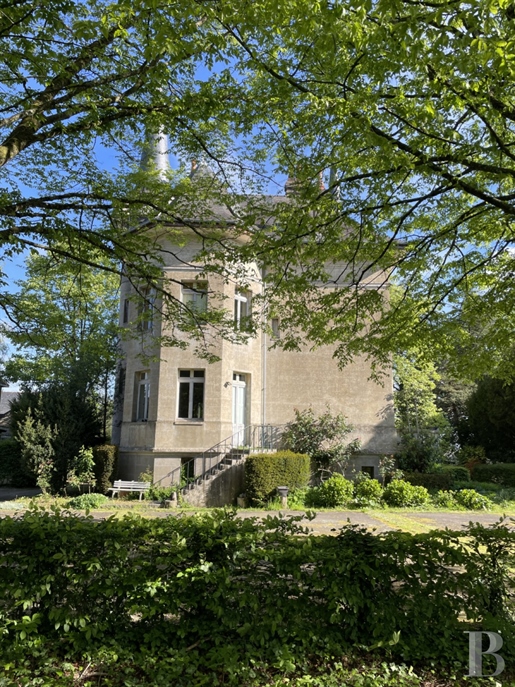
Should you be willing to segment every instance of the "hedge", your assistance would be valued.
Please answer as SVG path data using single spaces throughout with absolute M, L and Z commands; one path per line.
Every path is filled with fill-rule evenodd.
M 276 495 L 276 487 L 281 486 L 286 486 L 290 488 L 301 488 L 307 486 L 310 476 L 310 459 L 308 455 L 295 453 L 288 451 L 280 451 L 275 453 L 254 454 L 247 457 L 245 464 L 245 493 L 251 503 L 260 505 Z
M 473 467 L 471 471 L 472 479 L 481 482 L 492 482 L 500 484 L 507 487 L 515 487 L 515 464 L 511 463 L 495 463 L 491 464 L 478 464 Z
M 470 481 L 471 478 L 470 471 L 466 466 L 455 465 L 449 464 L 446 464 L 438 466 L 438 471 L 442 474 L 449 474 L 453 481 Z
M 111 487 L 116 474 L 118 455 L 118 447 L 114 445 L 106 444 L 93 447 L 94 471 L 96 481 L 95 490 L 100 493 L 106 494 L 109 488 Z
M 242 685 L 242 666 L 268 664 L 284 672 L 305 664 L 310 656 L 341 657 L 356 649 L 370 651 L 383 660 L 416 661 L 460 666 L 468 672 L 468 629 L 502 631 L 504 642 L 502 654 L 507 664 L 515 658 L 514 600 L 510 593 L 510 571 L 515 553 L 515 533 L 502 524 L 489 529 L 476 524 L 461 530 L 415 534 L 393 531 L 375 534 L 357 526 L 346 525 L 336 536 L 310 534 L 298 518 L 237 519 L 235 512 L 218 512 L 162 519 L 146 519 L 136 516 L 94 522 L 93 518 L 59 511 L 48 513 L 33 509 L 22 517 L 0 520 L 0 658 L 0 669 L 8 661 L 11 674 L 40 667 L 44 652 L 72 661 L 95 660 L 102 655 L 130 656 L 135 665 L 150 658 L 166 672 L 155 684 L 181 687 L 211 684 Z
M 453 478 L 450 474 L 410 472 L 412 473 L 404 473 L 404 480 L 415 486 L 422 486 L 432 491 L 440 491 L 438 490 L 446 491 L 451 488 L 453 482 Z

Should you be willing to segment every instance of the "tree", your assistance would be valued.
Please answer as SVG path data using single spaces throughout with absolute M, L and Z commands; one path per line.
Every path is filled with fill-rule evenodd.
M 31 469 L 34 476 L 43 478 L 39 486 L 47 488 L 53 493 L 64 493 L 70 473 L 76 469 L 80 452 L 83 447 L 88 448 L 102 443 L 105 439 L 102 435 L 102 418 L 98 405 L 91 396 L 81 396 L 74 387 L 72 382 L 67 384 L 61 381 L 41 386 L 37 391 L 26 389 L 11 405 L 11 428 L 15 439 L 38 470 L 40 464 L 44 470 L 41 474 L 35 468 Z M 45 460 L 37 458 L 44 448 Z M 43 447 L 34 452 L 32 446 Z
M 173 138 L 178 150 L 198 151 L 209 144 L 212 150 L 225 125 L 212 119 L 220 99 L 212 97 L 197 73 L 199 64 L 204 65 L 208 85 L 216 64 L 226 62 L 233 51 L 231 37 L 222 33 L 218 6 L 189 0 L 154 2 L 147 0 L 88 0 L 78 3 L 60 0 L 43 3 L 24 0 L 0 3 L 0 37 L 3 46 L 0 61 L 0 145 L 0 240 L 5 257 L 11 257 L 30 247 L 118 274 L 122 272 L 134 280 L 136 291 L 146 284 L 159 291 L 161 277 L 159 252 L 163 246 L 159 225 L 168 220 L 184 225 L 192 214 L 185 173 L 163 179 L 149 164 L 144 172 L 136 172 L 145 130 L 155 135 L 165 129 Z M 163 291 L 162 298 L 168 301 L 163 311 L 201 339 L 197 317 Z M 0 305 L 15 322 L 20 314 L 9 292 L 0 293 Z M 117 151 L 119 165 L 105 162 L 107 148 Z M 136 231 L 143 220 L 155 233 Z
M 503 462 L 515 462 L 515 385 L 504 380 L 491 377 L 485 377 L 478 382 L 477 388 L 467 401 L 468 414 L 468 443 L 475 445 L 482 446 L 485 450 L 487 457 L 491 460 Z
M 414 352 L 396 356 L 394 360 L 394 373 L 395 387 L 394 398 L 396 414 L 396 426 L 402 441 L 398 459 L 399 467 L 403 470 L 426 472 L 436 463 L 446 460 L 452 452 L 452 428 L 444 413 L 437 407 L 435 390 L 439 376 L 433 363 L 425 360 Z
M 17 283 L 19 291 L 10 296 L 11 307 L 17 314 L 13 325 L 3 327 L 4 334 L 17 349 L 5 366 L 5 375 L 12 381 L 20 382 L 27 388 L 41 389 L 56 384 L 82 399 L 90 398 L 102 406 L 103 432 L 107 437 L 113 379 L 118 355 L 118 278 L 111 273 L 68 259 L 32 252 L 26 260 L 26 279 Z M 106 259 L 90 252 L 101 265 Z
M 386 362 L 395 345 L 408 349 L 423 341 L 429 350 L 437 348 L 455 362 L 456 372 L 473 377 L 496 362 L 507 376 L 515 370 L 501 358 L 513 339 L 515 290 L 514 279 L 515 154 L 515 54 L 513 50 L 515 19 L 513 2 L 367 2 L 359 0 L 350 5 L 338 2 L 309 5 L 293 1 L 281 6 L 289 20 L 278 33 L 260 34 L 247 25 L 227 28 L 247 54 L 246 66 L 252 75 L 245 84 L 246 97 L 241 97 L 240 117 L 267 102 L 263 125 L 256 136 L 276 154 L 277 168 L 295 174 L 297 199 L 283 231 L 273 234 L 265 227 L 254 235 L 246 253 L 273 257 L 267 275 L 267 285 L 290 336 L 283 343 L 293 346 L 300 327 L 316 342 L 339 344 L 338 353 L 343 362 L 355 353 L 366 352 Z M 402 286 L 403 296 L 392 307 L 385 291 L 366 288 L 373 271 L 382 270 Z M 337 272 L 345 273 L 352 288 L 317 291 L 312 284 L 332 283 Z M 327 190 L 320 189 L 317 174 L 332 169 Z M 331 271 L 323 268 L 327 260 L 335 268 Z
M 46 422 L 43 414 L 41 396 L 33 407 L 29 407 L 23 419 L 18 423 L 14 432 L 14 438 L 20 447 L 21 453 L 21 466 L 27 476 L 35 479 L 37 486 L 41 488 L 44 494 L 51 486 L 53 463 L 55 454 L 53 443 L 55 432 Z
M 36 3 L 2 1 L 0 77 L 0 166 L 4 190 L 0 199 L 1 241 L 8 255 L 32 246 L 88 263 L 92 247 L 111 257 L 110 270 L 124 270 L 138 288 L 149 285 L 158 292 L 163 316 L 174 322 L 166 343 L 186 345 L 175 332 L 185 331 L 206 351 L 208 326 L 227 336 L 229 323 L 216 307 L 200 317 L 161 289 L 159 251 L 180 248 L 186 230 L 197 237 L 207 272 L 238 280 L 255 261 L 267 266 L 267 290 L 261 305 L 282 319 L 281 345 L 294 349 L 304 337 L 317 344 L 332 343 L 342 364 L 361 352 L 388 366 L 392 351 L 424 343 L 453 360 L 458 343 L 462 353 L 454 371 L 475 377 L 495 362 L 507 377 L 514 371 L 502 354 L 512 341 L 515 296 L 513 243 L 514 191 L 514 5 L 507 0 L 436 3 L 385 0 L 317 3 L 259 0 L 246 7 L 222 0 L 212 3 L 135 0 Z M 184 169 L 168 174 L 134 171 L 144 130 L 169 133 L 175 150 L 185 157 L 205 156 L 219 174 L 219 183 L 191 186 Z M 265 197 L 280 173 L 295 176 L 289 201 L 272 205 Z M 98 157 L 100 146 L 117 146 L 120 166 L 112 171 Z M 212 210 L 221 204 L 230 207 L 235 221 L 222 228 Z M 387 277 L 400 283 L 403 296 L 391 305 L 385 286 Z M 191 221 L 193 208 L 208 220 L 205 227 Z M 10 311 L 10 297 L 4 294 L 2 304 Z M 320 173 L 330 185 L 321 189 Z

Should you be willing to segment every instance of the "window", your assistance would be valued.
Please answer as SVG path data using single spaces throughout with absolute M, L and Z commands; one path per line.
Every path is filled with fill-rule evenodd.
M 276 339 L 280 338 L 280 322 L 279 318 L 272 318 L 271 321 L 271 332 L 272 338 Z
M 148 421 L 150 390 L 150 375 L 148 371 L 136 372 L 135 389 L 135 420 L 138 421 L 144 422 Z
M 361 468 L 361 472 L 362 472 L 369 475 L 369 477 L 373 479 L 374 477 L 374 467 L 372 466 L 362 466 Z
M 236 330 L 247 331 L 250 329 L 251 306 L 251 301 L 250 292 L 236 290 L 235 294 L 234 309 L 234 326 Z
M 205 374 L 203 370 L 179 370 L 178 409 L 178 418 L 192 420 L 203 420 L 204 416 L 204 380 Z
M 153 321 L 155 298 L 155 291 L 148 286 L 142 288 L 139 290 L 138 315 L 138 328 L 143 331 L 151 331 L 153 328 Z
M 123 304 L 122 324 L 127 324 L 129 321 L 129 299 L 124 299 Z
M 198 282 L 195 281 L 191 282 L 182 282 L 182 302 L 190 309 L 196 312 L 201 313 L 206 312 L 207 308 L 207 282 Z

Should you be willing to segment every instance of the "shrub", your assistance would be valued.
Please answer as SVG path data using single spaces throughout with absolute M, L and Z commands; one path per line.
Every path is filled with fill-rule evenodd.
M 393 531 L 374 535 L 362 528 L 347 525 L 335 537 L 309 535 L 298 518 L 238 519 L 235 513 L 223 511 L 163 519 L 128 518 L 96 521 L 90 516 L 32 510 L 21 517 L 0 519 L 1 618 L 0 655 L 27 668 L 41 666 L 42 652 L 49 649 L 74 664 L 115 655 L 137 669 L 124 684 L 137 685 L 142 656 L 152 659 L 154 671 L 165 661 L 165 674 L 148 685 L 255 684 L 236 677 L 242 665 L 260 666 L 262 661 L 304 666 L 309 657 L 339 657 L 370 646 L 372 636 L 378 660 L 436 661 L 468 666 L 468 645 L 462 633 L 472 627 L 479 630 L 501 629 L 505 643 L 502 652 L 507 664 L 515 654 L 512 618 L 514 603 L 511 595 L 510 558 L 515 553 L 515 533 L 505 526 L 486 528 L 476 525 L 457 532 L 432 532 L 419 535 Z M 37 684 L 28 680 L 16 681 L 10 676 L 17 668 L 13 664 L 5 684 Z M 38 684 L 65 685 L 46 676 Z M 104 680 L 102 684 L 123 684 Z
M 37 485 L 44 492 L 51 489 L 51 483 L 54 471 L 54 464 L 55 452 L 53 444 L 56 434 L 56 429 L 47 424 L 44 417 L 41 396 L 35 409 L 28 408 L 23 420 L 18 423 L 14 435 L 15 441 L 19 444 L 21 453 L 21 468 L 31 478 L 35 479 Z
M 453 485 L 453 489 L 457 490 L 464 489 L 473 489 L 479 493 L 489 496 L 498 492 L 503 489 L 502 485 L 496 483 L 490 482 L 484 482 L 474 481 L 470 481 L 462 482 L 456 481 Z
M 452 485 L 452 477 L 447 474 L 424 473 L 416 472 L 405 473 L 404 480 L 415 486 L 422 486 L 430 490 L 436 491 L 441 490 L 449 490 Z
M 177 491 L 177 487 L 167 486 L 169 487 L 161 486 L 151 486 L 144 496 L 145 500 L 156 501 L 161 502 L 171 498 L 172 494 Z
M 468 468 L 464 466 L 458 465 L 438 465 L 437 468 L 437 473 L 443 475 L 449 475 L 452 481 L 470 481 L 470 472 Z
M 383 490 L 383 500 L 387 505 L 395 507 L 401 507 L 418 506 L 428 502 L 430 497 L 426 488 L 422 486 L 415 486 L 403 480 L 394 480 Z
M 341 475 L 336 473 L 320 485 L 309 490 L 306 499 L 306 505 L 317 507 L 334 508 L 344 506 L 352 499 L 354 488 L 353 483 L 346 479 Z
M 352 428 L 342 414 L 333 415 L 328 407 L 326 411 L 317 417 L 311 407 L 302 411 L 295 409 L 295 419 L 285 426 L 281 436 L 281 447 L 294 452 L 309 455 L 315 464 L 317 470 L 327 469 L 336 464 L 342 465 L 346 463 L 352 454 L 359 450 L 360 442 L 356 439 L 347 444 L 345 440 Z
M 359 504 L 364 505 L 372 504 L 380 502 L 383 490 L 381 485 L 377 479 L 362 479 L 354 484 L 354 494 Z
M 481 446 L 464 445 L 459 450 L 456 455 L 459 464 L 463 466 L 471 466 L 480 463 L 486 463 L 486 458 L 485 449 Z
M 404 479 L 404 474 L 402 470 L 398 469 L 397 462 L 394 455 L 387 455 L 381 457 L 379 461 L 379 473 L 385 486 L 395 479 Z
M 21 450 L 19 445 L 15 440 L 0 440 L 0 484 L 6 484 L 15 487 L 36 487 L 36 482 L 35 478 L 30 476 L 23 470 L 21 456 Z
M 88 484 L 90 488 L 95 480 L 94 467 L 93 449 L 82 446 L 78 452 L 79 453 L 70 460 L 68 466 L 67 483 L 72 486 L 79 487 L 83 484 Z
M 105 495 L 98 493 L 92 493 L 90 494 L 83 494 L 69 500 L 67 505 L 70 508 L 81 510 L 98 508 L 110 500 Z
M 458 509 L 458 504 L 455 498 L 455 492 L 451 491 L 445 491 L 441 490 L 436 493 L 432 498 L 434 505 L 438 507 L 449 509 Z
M 295 453 L 288 451 L 280 451 L 276 453 L 255 454 L 248 456 L 245 465 L 245 492 L 251 504 L 263 504 L 270 498 L 276 495 L 276 487 L 285 485 L 291 489 L 305 487 L 308 483 L 310 476 L 310 459 L 308 455 Z
M 442 459 L 439 441 L 430 430 L 420 431 L 419 435 L 403 435 L 400 449 L 396 456 L 398 467 L 404 472 L 408 471 L 427 472 L 432 468 L 437 461 Z
M 479 493 L 472 489 L 464 489 L 459 491 L 455 492 L 455 498 L 457 503 L 468 510 L 489 510 L 492 505 L 492 501 L 487 497 Z
M 97 492 L 105 494 L 112 485 L 117 465 L 118 451 L 118 447 L 114 445 L 105 444 L 93 447 L 94 471 L 96 482 L 95 488 Z
M 492 482 L 509 487 L 515 487 L 515 464 L 509 463 L 496 463 L 492 464 L 477 464 L 472 469 L 472 479 L 477 481 Z

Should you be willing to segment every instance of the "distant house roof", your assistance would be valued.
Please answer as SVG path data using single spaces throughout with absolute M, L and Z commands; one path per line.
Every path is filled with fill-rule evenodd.
M 2 391 L 0 398 L 0 416 L 10 411 L 10 402 L 17 400 L 21 392 L 17 391 Z
M 5 437 L 10 435 L 10 418 L 11 402 L 17 400 L 20 394 L 20 391 L 2 391 L 0 398 L 0 436 Z

